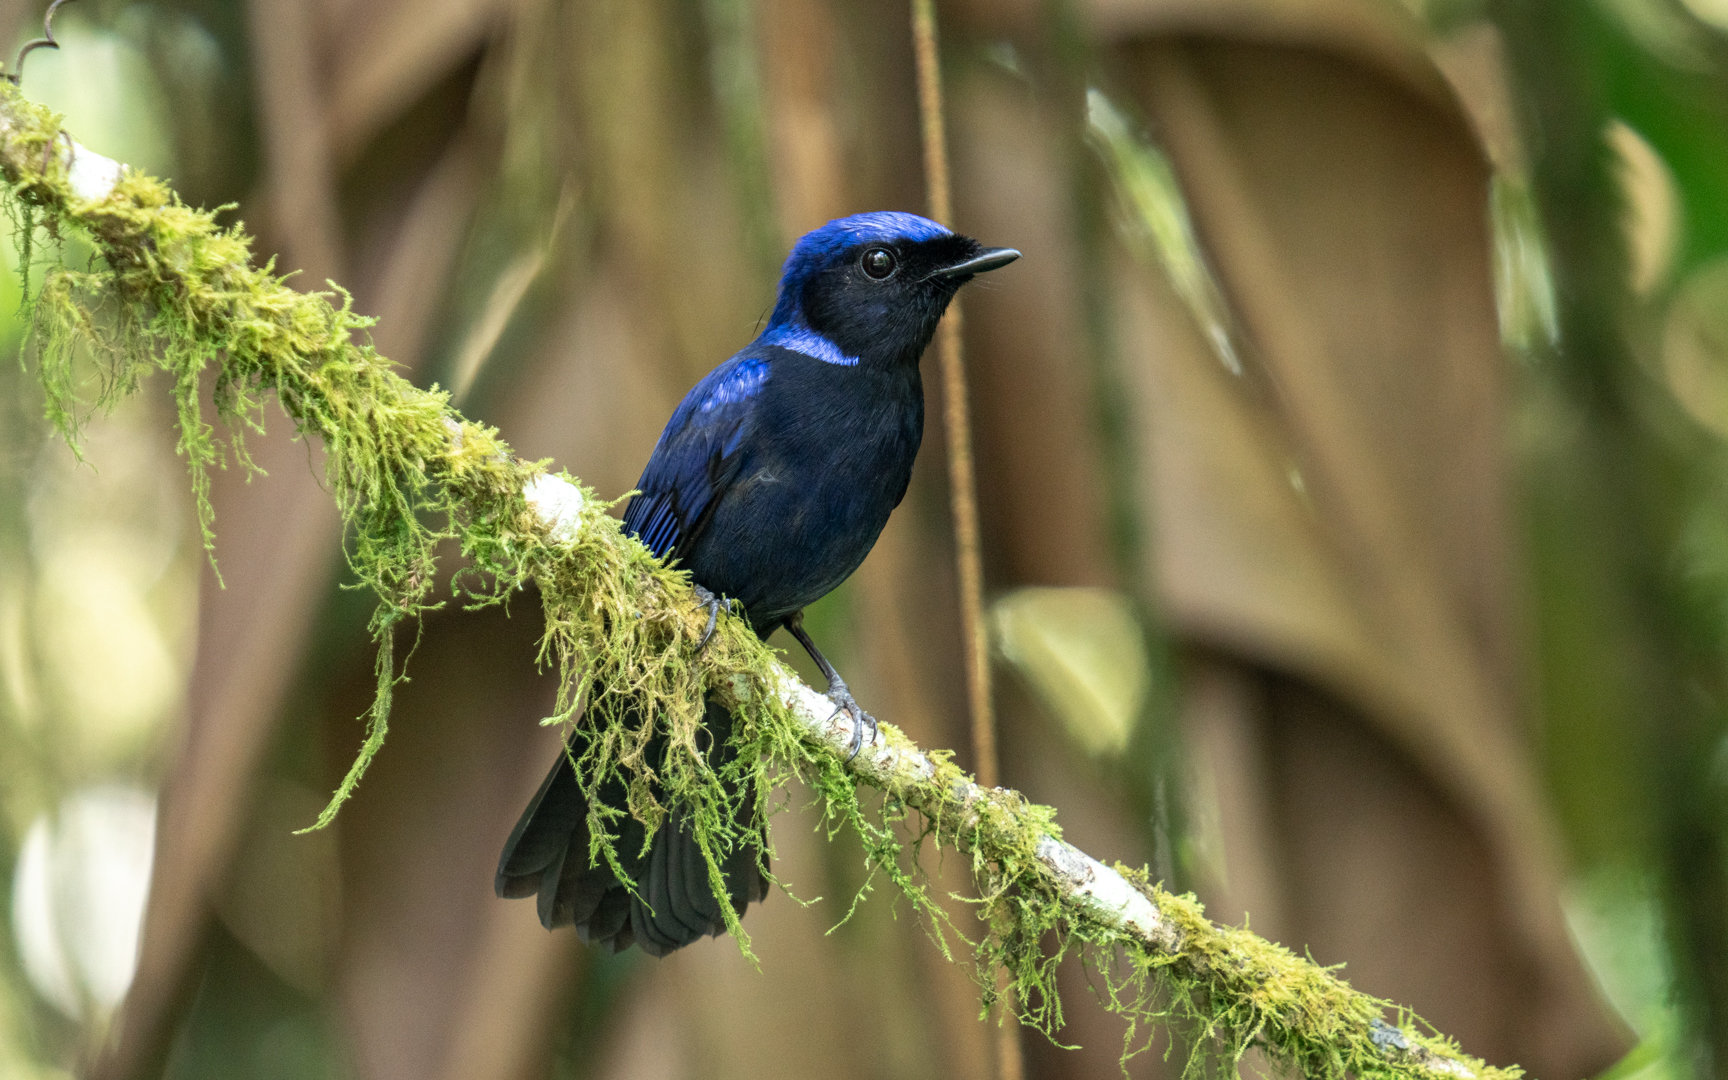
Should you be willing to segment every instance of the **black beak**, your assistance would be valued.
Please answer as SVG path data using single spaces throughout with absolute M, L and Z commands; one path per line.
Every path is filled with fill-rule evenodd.
M 928 276 L 935 278 L 950 278 L 970 276 L 1002 267 L 1018 259 L 1022 255 L 1018 250 L 1010 248 L 995 248 L 986 250 L 960 263 L 934 271 Z

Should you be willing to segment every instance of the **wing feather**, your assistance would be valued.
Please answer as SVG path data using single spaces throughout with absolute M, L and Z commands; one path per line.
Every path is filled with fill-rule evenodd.
M 626 509 L 623 525 L 660 558 L 686 555 L 703 531 L 726 491 L 739 473 L 755 412 L 754 405 L 770 375 L 770 363 L 765 357 L 738 354 L 712 371 L 688 393 L 670 420 L 637 485 L 639 490 Z

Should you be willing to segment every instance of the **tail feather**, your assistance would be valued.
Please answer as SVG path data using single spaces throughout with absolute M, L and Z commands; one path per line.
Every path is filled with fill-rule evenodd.
M 585 812 L 571 832 L 557 872 L 555 887 L 541 891 L 542 902 L 541 920 L 549 928 L 586 922 L 592 917 L 614 879 L 608 867 L 595 868 L 589 864 L 590 832 Z
M 614 847 L 622 870 L 638 885 L 633 896 L 605 861 L 591 859 L 588 805 L 567 756 L 562 753 L 509 837 L 500 859 L 494 886 L 499 897 L 537 896 L 538 917 L 548 929 L 573 924 L 582 941 L 621 951 L 634 943 L 656 957 L 725 930 L 721 905 L 711 890 L 707 866 L 693 829 L 681 816 L 670 816 L 657 831 L 647 854 L 642 855 L 643 825 L 632 818 L 622 818 Z M 751 901 L 761 902 L 768 886 L 756 851 L 748 848 L 730 853 L 721 864 L 722 876 L 731 904 L 741 916 Z M 732 717 L 710 701 L 706 725 L 713 740 L 724 748 Z M 614 782 L 605 786 L 599 797 L 608 805 L 624 805 L 623 786 Z
M 568 849 L 559 853 L 551 865 L 532 876 L 533 887 L 526 895 L 535 895 L 538 918 L 549 931 L 559 925 L 557 902 L 558 888 L 556 884 L 549 888 L 544 885 L 544 881 L 558 882 L 562 880 L 564 867 L 568 858 Z M 525 880 L 526 876 L 514 880 Z
M 710 932 L 711 921 L 701 916 L 689 901 L 685 880 L 685 849 L 693 845 L 683 830 L 662 830 L 657 840 L 655 866 L 650 876 L 655 886 L 651 896 L 655 912 L 666 925 L 665 930 L 673 936 L 693 940 Z
M 495 879 L 495 888 L 499 897 L 518 898 L 533 895 L 539 891 L 543 873 L 563 860 L 571 831 L 585 822 L 586 806 L 571 769 L 557 767 L 565 763 L 561 759 L 549 773 L 517 823 L 506 843 Z
M 630 947 L 634 940 L 634 934 L 629 925 L 631 901 L 629 894 L 621 888 L 606 893 L 592 918 L 588 922 L 575 924 L 579 939 L 585 944 L 596 945 L 610 945 L 615 953 Z
M 680 864 L 679 884 L 682 888 L 682 897 L 687 909 L 695 920 L 706 926 L 723 924 L 723 916 L 710 884 L 707 864 L 693 838 L 687 838 L 679 844 Z M 726 877 L 730 881 L 738 880 L 728 867 Z
M 701 933 L 692 933 L 680 923 L 670 904 L 666 855 L 670 845 L 664 835 L 657 835 L 645 877 L 640 880 L 638 895 L 631 900 L 631 924 L 638 946 L 651 955 L 661 956 L 699 938 Z

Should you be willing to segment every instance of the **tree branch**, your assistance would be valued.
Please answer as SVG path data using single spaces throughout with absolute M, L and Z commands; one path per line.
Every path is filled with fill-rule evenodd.
M 878 860 L 899 856 L 891 827 L 865 825 L 855 794 L 860 781 L 885 793 L 885 819 L 914 809 L 934 836 L 972 858 L 988 932 L 977 948 L 981 964 L 1007 966 L 1028 1017 L 1048 1028 L 1061 1021 L 1051 982 L 1054 962 L 1071 945 L 1086 948 L 1104 975 L 1112 1006 L 1133 1022 L 1150 1019 L 1183 1025 L 1194 1045 L 1232 1061 L 1253 1046 L 1309 1076 L 1513 1078 L 1519 1070 L 1487 1067 L 1401 1009 L 1386 1023 L 1387 1003 L 1355 991 L 1330 972 L 1242 929 L 1213 926 L 1193 899 L 1166 893 L 1140 872 L 1105 865 L 1062 840 L 1052 812 L 1008 789 L 981 787 L 940 753 L 925 753 L 887 724 L 848 762 L 851 722 L 735 620 L 727 620 L 698 665 L 680 666 L 704 623 L 685 576 L 662 567 L 576 482 L 514 457 L 495 432 L 460 418 L 442 392 L 417 390 L 350 332 L 369 324 L 323 294 L 296 293 L 268 267 L 253 267 L 248 238 L 183 205 L 165 186 L 81 147 L 59 129 L 59 119 L 0 82 L 0 167 L 27 252 L 36 227 L 88 237 L 108 267 L 99 273 L 52 270 L 36 298 L 35 332 L 52 418 L 74 438 L 78 407 L 70 375 L 73 345 L 96 348 L 124 393 L 152 366 L 174 376 L 181 438 L 211 538 L 202 470 L 223 459 L 197 406 L 203 370 L 213 365 L 219 409 L 231 416 L 250 417 L 262 392 L 273 392 L 302 434 L 321 438 L 329 452 L 329 482 L 354 535 L 349 563 L 379 595 L 380 699 L 362 756 L 327 813 L 333 812 L 381 741 L 394 672 L 389 644 L 392 626 L 431 607 L 432 545 L 452 535 L 492 585 L 481 593 L 492 600 L 530 580 L 539 583 L 547 610 L 547 653 L 560 660 L 567 679 L 560 720 L 604 697 L 610 672 L 631 674 L 631 693 L 651 693 L 674 734 L 693 747 L 702 694 L 722 687 L 764 732 L 755 744 L 811 772 L 832 813 L 870 832 L 878 867 L 913 889 L 912 879 Z M 697 752 L 687 775 L 669 764 L 659 779 L 672 797 L 708 798 L 718 785 Z M 633 791 L 631 812 L 651 816 L 665 809 Z M 419 524 L 428 510 L 446 515 L 443 530 Z M 229 453 L 247 460 L 236 435 Z

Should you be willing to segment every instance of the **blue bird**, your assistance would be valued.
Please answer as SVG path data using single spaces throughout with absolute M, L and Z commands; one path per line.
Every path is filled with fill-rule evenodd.
M 853 754 L 873 722 L 802 627 L 802 610 L 844 581 L 863 561 L 907 488 L 923 431 L 924 405 L 918 362 L 956 290 L 975 275 L 1017 260 L 1015 249 L 989 248 L 918 215 L 881 211 L 834 220 L 800 238 L 784 266 L 775 307 L 761 335 L 698 382 L 672 414 L 626 510 L 623 525 L 653 552 L 690 570 L 713 627 L 718 607 L 735 603 L 761 638 L 785 625 L 829 679 L 829 698 L 853 720 Z M 616 849 L 635 891 L 622 884 L 605 861 L 590 862 L 587 805 L 567 758 L 562 754 L 505 844 L 494 885 L 501 898 L 537 895 L 540 919 L 549 929 L 574 923 L 582 940 L 621 950 L 634 943 L 657 957 L 725 928 L 695 837 L 676 820 L 665 821 L 644 856 L 642 824 L 626 817 Z M 730 900 L 739 912 L 767 894 L 758 851 L 734 851 L 722 868 Z M 725 755 L 732 717 L 710 699 L 705 720 L 713 755 Z M 624 791 L 601 789 L 604 804 L 623 807 Z

